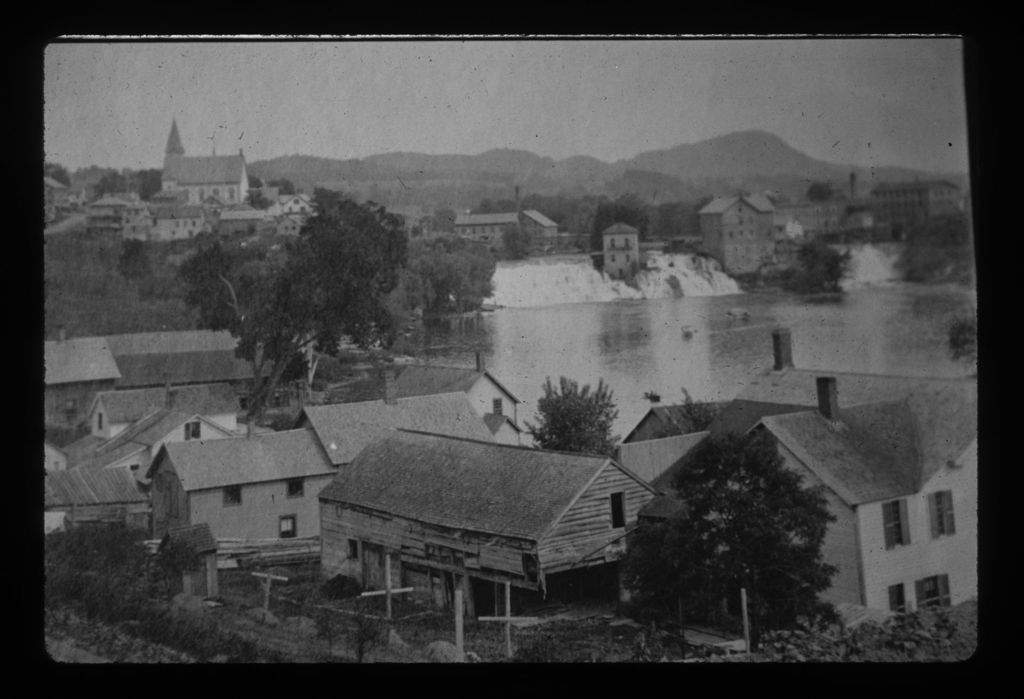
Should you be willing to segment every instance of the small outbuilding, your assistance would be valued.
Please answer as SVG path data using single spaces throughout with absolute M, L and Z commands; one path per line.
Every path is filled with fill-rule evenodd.
M 193 525 L 168 529 L 161 541 L 158 551 L 161 551 L 173 543 L 180 543 L 197 554 L 198 562 L 193 568 L 183 571 L 181 581 L 181 591 L 188 595 L 203 597 L 215 597 L 218 593 L 217 550 L 218 546 L 207 523 Z

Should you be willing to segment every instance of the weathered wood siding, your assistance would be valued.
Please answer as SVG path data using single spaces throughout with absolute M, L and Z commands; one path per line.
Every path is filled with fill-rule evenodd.
M 151 496 L 153 527 L 153 538 L 161 538 L 169 528 L 190 524 L 188 517 L 188 497 L 182 486 L 177 474 L 164 461 L 154 475 L 151 485 Z
M 648 503 L 655 495 L 650 488 L 640 483 L 610 461 L 539 544 L 540 565 L 546 574 L 578 566 L 597 564 L 618 558 L 625 551 L 625 531 L 635 524 L 639 509 Z M 611 494 L 620 491 L 624 494 L 625 527 L 616 528 L 612 526 Z M 612 542 L 616 542 L 610 551 L 604 551 L 605 547 Z
M 401 569 L 408 564 L 420 569 L 426 568 L 493 580 L 510 580 L 517 586 L 536 589 L 536 585 L 527 582 L 523 568 L 522 554 L 536 554 L 535 543 L 527 540 L 454 530 L 390 516 L 366 509 L 329 501 L 321 501 L 321 518 L 322 565 L 325 575 L 344 574 L 362 581 L 368 577 L 361 560 L 349 558 L 349 539 L 357 540 L 361 554 L 365 546 L 380 547 L 392 553 L 392 573 L 396 587 L 402 579 L 415 586 L 426 581 L 427 576 L 402 577 Z

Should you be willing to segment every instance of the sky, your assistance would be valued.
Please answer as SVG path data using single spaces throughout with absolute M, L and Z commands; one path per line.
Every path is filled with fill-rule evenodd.
M 943 173 L 967 172 L 966 116 L 961 41 L 949 38 L 909 39 L 584 40 L 392 41 L 374 38 L 360 41 L 140 41 L 52 43 L 44 52 L 44 149 L 46 159 L 73 169 L 90 165 L 137 168 L 160 168 L 172 118 L 176 119 L 187 155 L 236 153 L 242 147 L 248 162 L 294 154 L 344 159 L 397 151 L 474 154 L 497 148 L 523 149 L 555 159 L 584 154 L 609 162 L 745 129 L 770 131 L 807 155 L 832 162 L 865 166 L 896 165 Z

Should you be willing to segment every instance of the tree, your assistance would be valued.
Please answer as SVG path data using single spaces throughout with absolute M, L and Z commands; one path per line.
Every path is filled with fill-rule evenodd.
M 185 301 L 199 312 L 199 326 L 215 330 L 228 329 L 238 340 L 237 355 L 251 362 L 254 379 L 249 398 L 248 419 L 259 419 L 292 360 L 310 347 L 336 357 L 342 334 L 364 347 L 379 343 L 386 346 L 395 339 L 395 329 L 385 304 L 386 295 L 398 284 L 399 270 L 406 260 L 406 238 L 400 219 L 378 206 L 359 204 L 337 193 L 317 188 L 314 195 L 315 211 L 295 240 L 288 240 L 280 250 L 214 241 L 186 260 L 179 271 L 186 288 Z
M 271 180 L 267 183 L 267 187 L 276 187 L 279 189 L 279 193 L 283 195 L 292 195 L 296 194 L 295 186 L 290 180 L 283 178 L 279 179 Z
M 136 239 L 128 239 L 123 242 L 121 254 L 118 261 L 118 270 L 125 279 L 141 279 L 149 276 L 151 271 L 151 265 L 144 242 Z
M 948 330 L 948 346 L 953 360 L 962 360 L 973 363 L 977 358 L 977 321 L 975 316 L 956 317 L 950 324 Z
M 247 198 L 247 203 L 257 209 L 265 210 L 270 206 L 272 202 L 264 196 L 263 192 L 259 189 L 251 189 L 248 191 Z
M 432 240 L 418 240 L 410 244 L 407 270 L 402 276 L 407 295 L 408 307 L 422 310 L 427 314 L 438 315 L 471 311 L 479 308 L 484 298 L 491 296 L 493 292 L 493 276 L 496 266 L 494 259 L 483 245 L 459 238 L 439 238 Z
M 259 177 L 249 173 L 248 176 L 248 182 L 250 189 L 258 189 L 263 187 L 263 182 Z
M 126 178 L 120 173 L 111 169 L 105 173 L 99 180 L 95 186 L 95 195 L 99 197 L 109 194 L 126 192 L 128 189 L 128 184 Z
M 824 181 L 817 181 L 811 183 L 806 193 L 807 200 L 813 202 L 822 202 L 830 200 L 834 194 L 833 186 L 830 182 Z
M 53 179 L 69 187 L 71 186 L 71 180 L 70 175 L 65 167 L 57 163 L 47 162 L 44 165 L 44 175 Z
M 667 424 L 657 431 L 653 438 L 661 438 L 692 433 L 706 430 L 718 415 L 719 409 L 715 403 L 700 401 L 695 401 L 685 387 L 681 390 L 684 395 L 684 402 L 674 407 L 681 413 L 679 421 Z
M 815 239 L 802 245 L 798 251 L 798 268 L 794 270 L 787 283 L 788 288 L 799 293 L 842 292 L 840 282 L 848 274 L 851 257 L 849 251 L 841 252 L 819 240 Z
M 504 228 L 502 236 L 503 246 L 506 255 L 508 259 L 519 260 L 526 258 L 529 254 L 531 243 L 531 234 L 520 226 L 510 225 Z
M 455 212 L 449 208 L 439 208 L 434 211 L 431 229 L 446 233 L 450 233 L 454 232 L 454 225 L 456 218 Z
M 538 448 L 612 456 L 615 452 L 618 437 L 612 435 L 612 426 L 618 415 L 611 391 L 600 378 L 596 391 L 591 392 L 589 384 L 581 388 L 577 382 L 562 376 L 556 389 L 549 376 L 543 386 L 544 395 L 538 402 L 539 423 L 535 425 L 527 424 L 527 428 L 533 436 Z
M 593 219 L 590 242 L 592 250 L 600 250 L 603 246 L 602 232 L 614 223 L 623 223 L 631 226 L 639 230 L 639 240 L 646 240 L 649 223 L 648 208 L 636 195 L 626 194 L 619 197 L 613 202 L 603 201 L 599 203 Z
M 140 199 L 144 201 L 149 201 L 153 195 L 162 190 L 162 170 L 158 169 L 144 169 L 134 173 L 135 186 Z
M 686 504 L 686 515 L 658 524 L 641 526 L 630 546 L 625 565 L 626 584 L 635 592 L 638 604 L 707 617 L 719 605 L 724 595 L 738 595 L 741 587 L 747 592 L 752 648 L 756 649 L 763 631 L 793 624 L 799 617 L 832 616 L 835 610 L 818 600 L 818 594 L 827 589 L 837 568 L 824 562 L 821 549 L 829 522 L 834 520 L 820 487 L 804 488 L 802 475 L 786 467 L 769 434 L 759 431 L 745 435 L 730 434 L 712 435 L 695 447 L 675 476 L 672 486 Z
M 969 222 L 965 214 L 953 214 L 932 219 L 909 227 L 905 236 L 905 247 L 899 259 L 898 266 L 902 270 L 904 280 L 914 282 L 953 281 L 970 283 L 973 271 L 973 255 Z

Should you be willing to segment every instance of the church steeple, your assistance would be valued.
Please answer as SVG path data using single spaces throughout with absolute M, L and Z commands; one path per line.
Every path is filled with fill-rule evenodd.
M 184 156 L 185 151 L 181 141 L 175 119 L 172 117 L 172 124 L 170 133 L 167 142 L 165 153 L 166 156 L 175 155 Z

